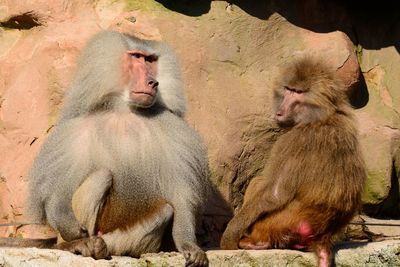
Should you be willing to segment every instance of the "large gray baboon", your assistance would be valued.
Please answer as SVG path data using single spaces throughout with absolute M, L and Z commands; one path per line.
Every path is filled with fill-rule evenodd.
M 172 237 L 177 248 L 184 256 L 188 266 L 206 266 L 208 262 L 205 252 L 197 246 L 195 234 L 195 218 L 206 199 L 208 183 L 208 171 L 206 151 L 198 135 L 184 120 L 185 102 L 179 68 L 174 55 L 170 48 L 161 42 L 147 41 L 114 31 L 105 31 L 92 38 L 82 53 L 72 86 L 67 93 L 59 122 L 48 138 L 34 162 L 30 177 L 30 208 L 35 218 L 49 223 L 68 242 L 61 243 L 57 247 L 87 256 L 102 258 L 112 255 L 129 255 L 137 257 L 143 253 L 158 252 L 167 225 L 172 223 Z

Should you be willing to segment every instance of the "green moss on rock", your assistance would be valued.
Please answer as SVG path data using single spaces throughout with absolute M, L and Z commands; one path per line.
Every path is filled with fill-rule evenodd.
M 156 1 L 150 0 L 125 0 L 126 4 L 126 9 L 129 10 L 137 10 L 146 11 L 163 10 L 167 10 L 164 6 Z
M 377 204 L 383 201 L 387 196 L 390 188 L 386 185 L 386 175 L 383 171 L 375 170 L 370 170 L 367 174 L 367 180 L 362 198 L 363 203 L 366 204 Z

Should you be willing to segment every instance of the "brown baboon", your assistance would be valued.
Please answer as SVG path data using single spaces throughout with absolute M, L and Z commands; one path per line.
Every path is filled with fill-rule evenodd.
M 185 103 L 179 69 L 174 54 L 168 46 L 160 42 L 142 40 L 122 33 L 107 31 L 94 36 L 83 51 L 72 86 L 68 92 L 58 125 L 51 133 L 34 162 L 31 175 L 29 204 L 36 219 L 48 222 L 67 242 L 59 244 L 58 248 L 97 258 L 103 258 L 109 255 L 127 255 L 138 257 L 143 253 L 158 252 L 167 225 L 172 224 L 172 237 L 178 251 L 182 252 L 188 266 L 207 266 L 208 262 L 205 252 L 196 245 L 195 228 L 195 218 L 204 203 L 208 189 L 208 171 L 206 151 L 197 133 L 184 121 Z
M 288 130 L 277 140 L 272 149 L 271 160 L 267 164 L 263 175 L 252 180 L 245 194 L 243 206 L 228 225 L 221 241 L 221 247 L 225 249 L 262 249 L 275 248 L 312 249 L 317 253 L 320 266 L 328 266 L 331 262 L 332 235 L 348 223 L 359 207 L 366 174 L 359 146 L 357 131 L 350 106 L 343 91 L 343 86 L 332 70 L 322 62 L 315 59 L 302 59 L 284 70 L 278 79 L 273 94 L 273 104 L 275 119 L 279 125 Z

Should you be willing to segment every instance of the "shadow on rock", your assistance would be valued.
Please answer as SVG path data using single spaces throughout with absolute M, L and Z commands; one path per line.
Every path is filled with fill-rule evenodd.
M 391 46 L 395 46 L 398 52 L 400 52 L 400 17 L 398 1 L 388 0 L 383 0 L 378 3 L 358 0 L 351 1 L 339 0 L 332 1 L 316 0 L 271 0 L 267 1 L 247 0 L 228 0 L 226 5 L 232 5 L 233 8 L 238 7 L 250 15 L 266 21 L 273 13 L 278 13 L 294 25 L 319 33 L 324 33 L 336 31 L 342 31 L 347 34 L 354 44 L 359 45 L 367 49 L 379 49 Z M 169 9 L 190 16 L 200 16 L 209 12 L 212 0 L 182 0 L 178 1 L 168 0 L 156 0 Z

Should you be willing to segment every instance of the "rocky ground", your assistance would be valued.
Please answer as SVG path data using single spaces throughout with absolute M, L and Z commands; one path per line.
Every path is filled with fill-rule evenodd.
M 400 213 L 399 197 L 400 149 L 400 58 L 400 23 L 397 8 L 386 0 L 384 4 L 372 4 L 344 1 L 307 0 L 303 1 L 221 1 L 101 0 L 92 1 L 38 0 L 16 1 L 0 0 L 0 223 L 31 221 L 24 211 L 29 169 L 35 156 L 57 120 L 64 93 L 68 89 L 80 51 L 87 40 L 100 30 L 113 29 L 148 39 L 161 39 L 172 46 L 180 60 L 188 105 L 187 120 L 200 134 L 208 148 L 211 181 L 218 189 L 207 206 L 203 231 L 209 234 L 209 244 L 215 243 L 230 218 L 229 209 L 240 206 L 244 191 L 250 179 L 261 173 L 267 161 L 271 146 L 280 133 L 270 123 L 272 83 L 281 66 L 301 56 L 321 56 L 329 61 L 343 80 L 346 91 L 351 97 L 359 127 L 360 140 L 368 171 L 368 180 L 363 200 L 365 212 L 372 216 L 398 217 Z M 49 230 L 27 227 L 0 227 L 0 236 L 18 236 L 29 237 L 46 235 Z
M 0 266 L 61 266 L 84 267 L 97 266 L 104 267 L 115 266 L 184 266 L 184 257 L 179 253 L 169 253 L 147 254 L 143 255 L 140 259 L 136 259 L 128 257 L 114 257 L 110 260 L 95 260 L 91 258 L 86 258 L 62 251 L 54 250 L 30 248 L 21 249 L 11 248 L 2 248 L 0 251 Z M 273 250 L 245 251 L 241 250 L 235 251 L 210 250 L 207 252 L 210 262 L 210 266 L 290 266 L 316 266 L 316 258 L 312 253 L 308 253 L 290 250 Z M 335 245 L 335 262 L 336 266 L 400 266 L 400 240 L 385 240 L 387 241 L 364 243 L 347 243 Z

